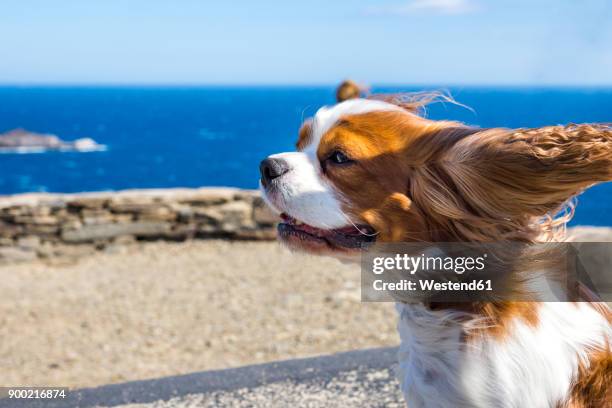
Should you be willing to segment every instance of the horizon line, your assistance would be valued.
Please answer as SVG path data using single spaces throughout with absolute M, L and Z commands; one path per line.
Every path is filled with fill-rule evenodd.
M 12 83 L 0 82 L 0 88 L 322 88 L 337 87 L 341 80 L 333 83 L 324 82 L 300 83 L 196 83 L 146 82 L 148 83 L 108 82 L 24 82 Z M 453 84 L 411 83 L 372 83 L 363 85 L 368 88 L 396 88 L 400 87 L 415 88 L 434 88 L 438 89 L 451 88 L 463 88 L 534 89 L 589 89 L 612 90 L 612 83 L 593 84 L 567 83 L 560 84 L 554 83 L 537 84 L 527 83 L 457 83 Z

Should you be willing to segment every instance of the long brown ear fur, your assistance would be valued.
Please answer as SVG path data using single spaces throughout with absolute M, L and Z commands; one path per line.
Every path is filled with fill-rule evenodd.
M 612 128 L 602 125 L 579 125 L 555 126 L 532 129 L 491 129 L 483 130 L 462 138 L 425 166 L 416 168 L 412 181 L 411 191 L 414 201 L 429 215 L 433 224 L 430 228 L 442 231 L 451 236 L 435 238 L 440 239 L 489 241 L 503 239 L 536 240 L 541 233 L 547 233 L 549 240 L 557 227 L 562 226 L 571 218 L 572 211 L 554 220 L 554 215 L 565 207 L 569 199 L 595 183 L 612 180 Z

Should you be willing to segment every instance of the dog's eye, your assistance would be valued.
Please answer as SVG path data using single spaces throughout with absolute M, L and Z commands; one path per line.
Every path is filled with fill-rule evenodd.
M 339 151 L 334 151 L 329 157 L 329 159 L 332 163 L 337 164 L 343 164 L 350 163 L 352 160 L 349 159 L 343 152 Z

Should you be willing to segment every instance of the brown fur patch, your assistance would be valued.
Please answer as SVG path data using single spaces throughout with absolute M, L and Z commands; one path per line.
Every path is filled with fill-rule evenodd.
M 344 80 L 338 87 L 336 91 L 336 98 L 337 102 L 342 102 L 351 99 L 360 98 L 362 94 L 362 88 L 355 82 L 351 80 Z
M 484 328 L 473 330 L 466 334 L 466 343 L 484 335 L 493 337 L 499 340 L 504 340 L 512 331 L 514 323 L 519 322 L 527 325 L 535 329 L 539 323 L 539 311 L 541 304 L 537 302 L 477 302 L 471 303 L 456 304 L 450 307 L 456 310 L 462 310 L 484 318 Z M 444 305 L 446 309 L 450 305 Z
M 312 119 L 310 118 L 303 123 L 299 130 L 298 139 L 296 143 L 296 147 L 298 151 L 303 150 L 312 140 Z
M 579 366 L 578 375 L 572 385 L 571 394 L 569 401 L 563 404 L 559 404 L 559 407 L 566 408 L 607 408 L 612 407 L 612 353 L 609 347 L 604 350 L 596 350 L 590 353 L 588 362 L 581 362 Z
M 426 159 L 422 155 L 435 153 L 411 148 L 418 140 L 454 122 L 433 122 L 409 113 L 387 111 L 345 116 L 322 137 L 318 147 L 317 155 L 325 170 L 324 176 L 344 195 L 351 198 L 345 210 L 348 214 L 369 224 L 379 232 L 378 240 L 384 242 L 426 240 L 428 229 L 424 215 L 419 209 L 414 207 L 408 195 L 411 177 L 416 165 Z M 326 159 L 335 151 L 341 151 L 353 161 L 350 165 L 325 165 Z M 446 144 L 453 138 L 447 137 Z

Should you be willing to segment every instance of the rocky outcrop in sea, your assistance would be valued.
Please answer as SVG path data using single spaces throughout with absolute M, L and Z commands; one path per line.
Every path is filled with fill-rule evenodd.
M 0 153 L 37 153 L 49 151 L 69 151 L 84 152 L 101 151 L 106 150 L 106 146 L 99 144 L 91 138 L 82 138 L 72 141 L 65 141 L 53 134 L 42 134 L 18 128 L 0 134 Z

